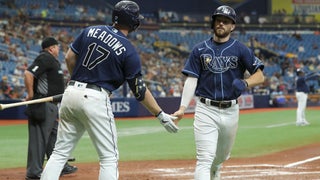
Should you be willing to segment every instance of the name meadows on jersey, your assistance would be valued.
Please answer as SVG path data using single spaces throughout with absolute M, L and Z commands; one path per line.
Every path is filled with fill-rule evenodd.
M 88 31 L 87 36 L 88 37 L 90 37 L 98 39 L 105 44 L 111 48 L 115 53 L 115 54 L 119 56 L 120 55 L 124 52 L 126 51 L 126 47 L 124 46 L 123 45 L 117 38 L 105 31 L 103 31 L 100 29 L 92 28 Z M 118 30 L 114 29 L 112 30 L 116 31 Z

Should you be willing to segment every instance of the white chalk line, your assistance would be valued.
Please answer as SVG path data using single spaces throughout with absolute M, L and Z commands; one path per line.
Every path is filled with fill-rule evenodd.
M 194 167 L 190 167 L 186 168 L 157 168 L 152 170 L 156 172 L 155 173 L 162 177 L 183 177 L 184 180 L 188 180 L 186 178 L 186 176 L 190 177 L 190 180 L 193 179 L 194 171 Z
M 232 168 L 243 168 L 258 167 L 272 167 L 279 168 L 284 167 L 280 165 L 264 164 L 246 164 L 244 165 L 229 165 L 225 167 Z
M 313 172 L 281 172 L 279 171 L 275 172 L 269 171 L 262 174 L 254 174 L 238 175 L 233 175 L 223 176 L 223 174 L 222 173 L 223 179 L 237 179 L 241 178 L 241 179 L 245 178 L 249 178 L 266 177 L 270 177 L 283 176 L 301 175 L 313 175 L 320 174 L 320 171 L 316 172 L 312 171 Z M 249 170 L 248 172 L 250 172 Z
M 149 126 L 143 127 L 139 127 L 121 128 L 117 129 L 118 132 L 117 133 L 118 137 L 123 137 L 148 134 L 163 132 L 167 132 L 166 131 L 160 124 L 158 127 Z M 242 126 L 238 128 L 274 128 L 276 127 L 287 126 L 295 123 L 293 122 L 289 122 L 291 123 L 285 123 L 275 124 L 264 126 Z M 193 129 L 193 126 L 185 126 L 180 128 L 180 131 Z M 89 138 L 88 134 L 87 133 L 83 135 L 83 137 L 88 138 Z
M 286 165 L 260 164 L 235 165 L 231 165 L 227 166 L 224 167 L 225 170 L 221 171 L 221 175 L 222 175 L 224 179 L 247 178 L 270 177 L 279 176 L 279 175 L 283 176 L 300 175 L 315 175 L 319 174 L 320 176 L 320 171 L 308 171 L 309 168 L 305 167 L 296 167 L 295 169 L 305 170 L 303 171 L 297 172 L 287 171 L 276 169 L 274 168 L 288 168 L 292 167 L 313 161 L 320 159 L 320 155 L 316 157 L 310 158 L 305 160 L 292 163 Z M 184 177 L 188 176 L 192 178 L 194 174 L 194 167 L 189 167 L 185 168 L 162 168 L 152 169 L 157 173 L 161 172 L 161 176 L 168 177 Z M 226 175 L 231 173 L 237 173 L 241 175 Z M 252 166 L 252 169 L 240 169 L 243 168 L 251 168 Z M 236 168 L 238 168 L 241 170 L 236 170 Z M 262 168 L 260 169 L 254 169 L 256 168 Z M 233 170 L 228 170 L 228 169 L 232 169 Z M 242 174 L 245 173 L 247 174 Z
M 320 156 L 316 156 L 316 157 L 311 158 L 296 162 L 288 164 L 283 167 L 287 168 L 292 167 L 302 164 L 310 162 L 317 160 L 319 160 L 320 158 Z
M 139 127 L 125 128 L 117 129 L 117 133 L 118 137 L 123 137 L 139 135 L 150 134 L 162 132 L 167 133 L 167 132 L 164 127 L 163 128 L 160 124 L 159 127 L 150 127 L 152 126 L 144 127 Z M 190 126 L 191 127 L 181 127 L 179 131 L 189 130 L 194 128 Z M 84 133 L 83 138 L 89 138 L 89 136 L 86 131 L 85 134 Z
M 283 123 L 270 125 L 266 126 L 266 128 L 270 128 L 279 127 L 291 125 L 296 123 L 295 122 L 291 122 L 289 123 Z
M 295 122 L 286 122 L 288 123 L 283 123 L 275 124 L 260 126 L 239 126 L 240 129 L 249 129 L 264 128 L 274 128 L 286 126 L 290 126 L 295 124 Z

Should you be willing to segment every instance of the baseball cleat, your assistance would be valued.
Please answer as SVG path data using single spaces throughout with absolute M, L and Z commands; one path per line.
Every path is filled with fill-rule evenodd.
M 73 157 L 69 157 L 68 162 L 74 162 L 76 159 Z
M 296 126 L 306 126 L 310 125 L 310 123 L 306 121 L 307 122 L 302 122 L 296 123 Z
M 66 165 L 65 166 L 62 171 L 60 175 L 61 176 L 74 173 L 79 169 L 75 166 L 72 166 L 68 164 Z

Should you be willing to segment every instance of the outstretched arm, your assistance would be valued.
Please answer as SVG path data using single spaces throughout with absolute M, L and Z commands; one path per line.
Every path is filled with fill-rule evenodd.
M 307 81 L 308 80 L 313 80 L 318 78 L 319 76 L 320 78 L 320 73 L 318 72 L 314 72 L 310 73 L 305 76 L 305 80 Z
M 140 101 L 143 105 L 149 112 L 155 116 L 161 112 L 161 110 L 160 106 L 159 106 L 149 90 L 150 89 L 146 89 L 145 94 L 144 100 Z
M 175 121 L 176 125 L 180 119 L 181 120 L 183 115 L 190 102 L 194 96 L 195 92 L 195 90 L 197 86 L 198 79 L 194 77 L 187 77 L 186 81 L 185 81 L 183 90 L 182 95 L 180 106 L 178 110 L 173 115 L 178 117 L 179 118 Z
M 176 119 L 176 117 L 174 117 L 162 111 L 162 110 L 149 90 L 146 86 L 140 74 L 135 77 L 136 78 L 128 79 L 128 83 L 131 90 L 135 96 L 136 99 L 152 114 L 156 117 L 169 133 L 175 133 L 180 129 L 175 125 L 176 124 L 172 121 Z

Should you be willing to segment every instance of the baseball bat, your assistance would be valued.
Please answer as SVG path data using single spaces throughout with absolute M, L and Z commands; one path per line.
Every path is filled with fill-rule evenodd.
M 19 102 L 6 104 L 0 104 L 0 110 L 3 110 L 9 108 L 25 105 L 32 104 L 47 102 L 60 102 L 62 98 L 63 94 L 59 94 L 57 95 L 51 96 L 37 99 L 26 101 Z

